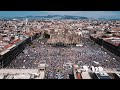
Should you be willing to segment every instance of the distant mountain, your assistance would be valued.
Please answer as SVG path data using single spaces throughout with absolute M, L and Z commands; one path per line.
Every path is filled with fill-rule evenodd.
M 108 17 L 110 18 L 99 18 L 96 20 L 120 20 L 120 18 L 112 18 Z
M 41 19 L 39 20 L 44 19 L 71 19 L 75 20 L 82 19 L 90 19 L 103 20 L 120 20 L 120 17 L 108 17 L 94 18 L 89 18 L 91 17 L 87 18 L 89 17 L 80 16 L 76 16 L 64 15 L 50 15 L 46 16 L 32 16 L 18 17 L 1 17 L 1 19 L 9 20 L 12 19 L 17 19 L 22 20 L 26 18 L 31 19 Z
M 46 16 L 33 16 L 19 17 L 14 17 L 12 18 L 23 19 L 27 18 L 30 19 L 75 19 L 73 20 L 82 19 L 89 19 L 87 17 L 77 16 L 72 16 L 64 15 L 66 16 L 58 15 L 50 15 Z M 10 19 L 10 18 L 9 17 L 9 19 Z
M 82 19 L 89 19 L 87 17 L 77 16 L 64 16 L 60 19 L 75 19 L 73 20 Z

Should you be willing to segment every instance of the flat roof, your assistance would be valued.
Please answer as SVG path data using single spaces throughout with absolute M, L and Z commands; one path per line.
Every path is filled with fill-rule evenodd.
M 82 79 L 91 79 L 91 78 L 88 72 L 83 72 L 81 73 Z
M 12 46 L 12 44 L 8 44 L 4 46 L 4 49 L 6 49 Z
M 20 39 L 17 39 L 12 41 L 14 44 L 21 41 Z
M 17 74 L 19 75 L 14 75 L 14 79 L 30 79 L 30 75 L 28 74 Z
M 40 63 L 39 68 L 45 68 L 46 66 L 46 64 L 41 64 Z
M 0 55 L 3 55 L 11 50 L 7 49 L 5 50 L 4 51 L 0 53 Z
M 15 44 L 14 44 L 10 47 L 6 49 L 10 49 L 9 50 L 16 46 Z

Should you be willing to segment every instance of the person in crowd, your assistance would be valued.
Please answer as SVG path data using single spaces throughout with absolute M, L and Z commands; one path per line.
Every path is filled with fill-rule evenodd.
M 101 50 L 99 46 L 93 46 L 91 41 L 89 40 L 83 41 L 84 45 L 81 47 L 72 47 L 72 46 L 68 48 L 66 47 L 50 47 L 49 45 L 45 45 L 45 46 L 41 44 L 38 40 L 34 40 L 33 45 L 34 45 L 34 49 L 31 44 L 31 46 L 27 46 L 23 52 L 25 53 L 22 53 L 11 62 L 6 68 L 18 68 L 16 69 L 24 68 L 28 69 L 29 68 L 37 68 L 39 63 L 43 62 L 50 66 L 47 67 L 46 74 L 48 75 L 46 75 L 48 79 L 56 79 L 54 78 L 68 79 L 69 74 L 73 73 L 72 72 L 72 68 L 67 64 L 69 62 L 75 64 L 83 65 L 100 66 L 108 68 L 116 68 L 120 67 L 120 63 L 111 56 L 109 54 L 105 54 L 105 52 Z M 98 64 L 94 63 L 97 62 L 100 64 Z M 93 62 L 94 60 L 95 62 Z

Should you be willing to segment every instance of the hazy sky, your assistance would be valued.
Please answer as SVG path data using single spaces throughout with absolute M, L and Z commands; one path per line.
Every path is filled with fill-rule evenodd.
M 82 16 L 96 18 L 110 17 L 115 18 L 120 18 L 120 11 L 0 11 L 0 17 L 8 17 L 23 16 L 39 16 L 54 15 L 67 15 Z

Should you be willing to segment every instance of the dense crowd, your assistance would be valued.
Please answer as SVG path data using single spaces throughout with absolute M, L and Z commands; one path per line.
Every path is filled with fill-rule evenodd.
M 49 45 L 44 44 L 43 42 L 38 39 L 36 40 L 34 40 L 32 45 L 27 46 L 23 52 L 11 62 L 11 64 L 5 68 L 18 68 L 16 69 L 23 68 L 37 68 L 40 63 L 45 63 L 47 64 L 46 77 L 46 78 L 51 79 L 56 79 L 54 78 L 63 79 L 69 79 L 69 74 L 73 73 L 72 72 L 72 64 L 87 65 L 92 66 L 90 65 L 97 66 L 101 66 L 107 68 L 120 68 L 120 63 L 113 57 L 108 54 L 102 50 L 100 46 L 94 44 L 91 40 L 87 39 L 82 39 L 81 43 L 82 41 L 83 46 L 79 47 L 75 46 L 61 47 L 53 47 Z

